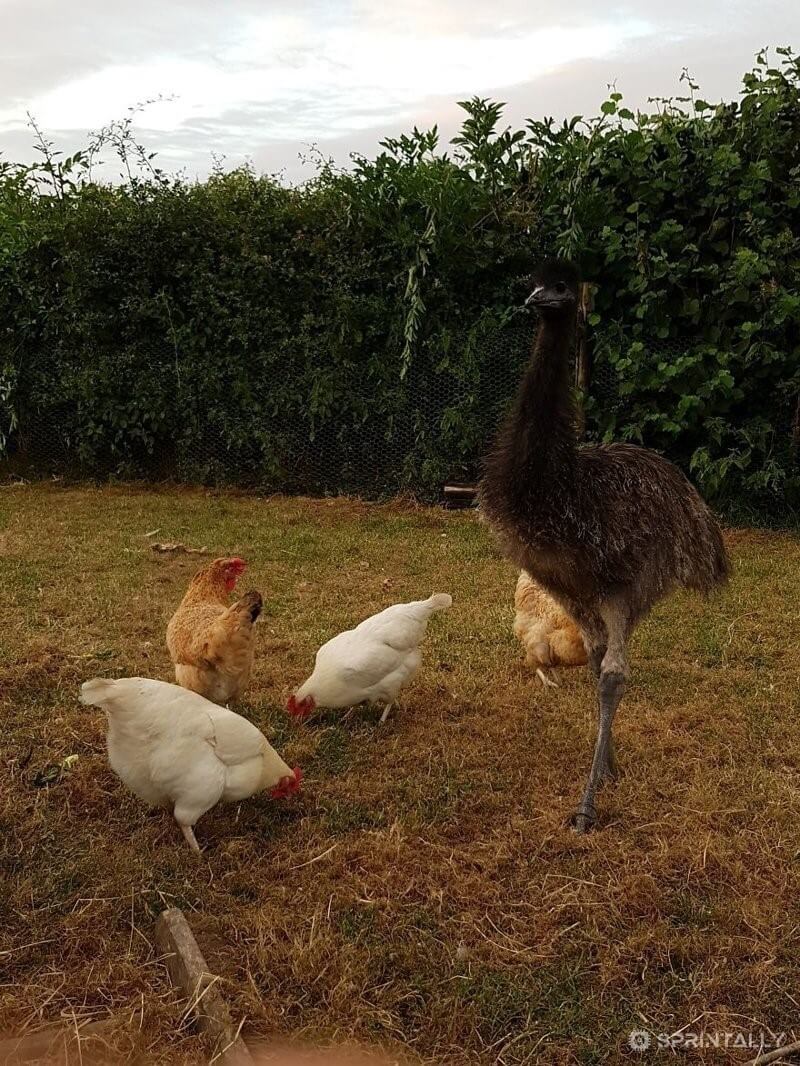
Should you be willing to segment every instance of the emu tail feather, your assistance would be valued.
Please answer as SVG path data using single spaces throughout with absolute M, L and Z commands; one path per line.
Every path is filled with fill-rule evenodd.
M 714 548 L 712 566 L 712 578 L 714 587 L 720 587 L 725 585 L 729 580 L 732 568 L 731 561 L 724 543 L 721 531 L 717 525 L 713 537 L 713 546 Z
M 684 586 L 699 592 L 708 597 L 714 590 L 727 584 L 731 571 L 731 561 L 726 549 L 720 528 L 710 511 L 707 516 L 707 524 L 702 541 L 703 550 L 698 553 L 691 570 L 683 582 Z

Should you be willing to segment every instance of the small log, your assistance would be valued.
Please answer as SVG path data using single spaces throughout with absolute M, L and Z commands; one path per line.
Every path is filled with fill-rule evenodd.
M 232 1017 L 218 987 L 219 978 L 211 973 L 185 917 L 178 908 L 170 908 L 161 913 L 155 925 L 155 942 L 163 953 L 172 984 L 189 1000 L 187 1011 L 193 1014 L 199 1030 L 213 1041 L 215 1050 L 210 1062 L 224 1066 L 253 1066 L 253 1060 L 233 1021 Z

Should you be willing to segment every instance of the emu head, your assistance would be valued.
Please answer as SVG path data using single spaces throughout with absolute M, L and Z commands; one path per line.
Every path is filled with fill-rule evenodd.
M 532 275 L 534 286 L 526 301 L 526 305 L 532 305 L 543 318 L 559 318 L 574 314 L 579 294 L 579 274 L 576 265 L 566 259 L 548 259 L 538 265 Z

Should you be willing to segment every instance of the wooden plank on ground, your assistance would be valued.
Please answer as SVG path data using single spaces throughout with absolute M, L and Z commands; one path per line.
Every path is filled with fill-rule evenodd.
M 213 1040 L 214 1050 L 211 1061 L 220 1066 L 253 1066 L 253 1060 L 233 1021 L 231 1014 L 218 986 L 219 978 L 211 973 L 188 923 L 182 912 L 175 907 L 161 913 L 156 923 L 155 934 L 156 943 L 163 954 L 172 983 L 188 1001 L 187 1011 L 193 1015 L 200 1031 Z

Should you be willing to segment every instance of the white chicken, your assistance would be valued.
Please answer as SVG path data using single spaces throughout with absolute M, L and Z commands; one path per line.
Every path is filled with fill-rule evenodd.
M 287 709 L 291 715 L 302 720 L 318 706 L 333 708 L 351 707 L 366 701 L 385 703 L 380 722 L 385 723 L 401 688 L 413 679 L 421 663 L 420 643 L 425 635 L 430 615 L 451 607 L 452 599 L 448 593 L 438 593 L 424 600 L 394 605 L 362 621 L 355 629 L 338 634 L 317 651 L 314 671 L 288 700 Z
M 116 680 L 92 679 L 81 686 L 81 703 L 104 708 L 108 718 L 107 749 L 111 767 L 129 789 L 147 804 L 170 808 L 192 850 L 200 851 L 194 832 L 196 821 L 220 801 L 239 801 L 267 788 L 273 798 L 282 798 L 298 791 L 302 775 L 298 767 L 292 770 L 274 750 L 263 735 L 250 721 L 182 687 L 153 679 L 135 677 Z

